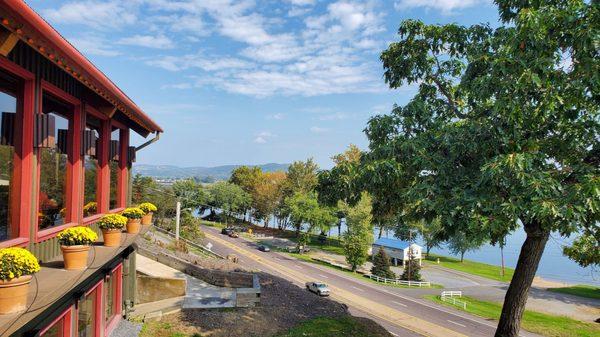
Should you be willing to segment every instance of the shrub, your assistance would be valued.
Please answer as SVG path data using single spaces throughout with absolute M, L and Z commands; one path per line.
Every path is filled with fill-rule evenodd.
M 139 208 L 145 213 L 155 212 L 157 211 L 157 207 L 153 204 L 149 202 L 143 202 L 145 203 L 141 203 L 138 207 Z
M 39 271 L 40 267 L 38 261 L 34 255 L 26 249 L 15 247 L 9 248 L 0 249 L 0 280 L 9 281 L 24 275 L 31 275 Z
M 391 271 L 390 266 L 391 266 L 390 259 L 384 249 L 380 248 L 377 253 L 373 258 L 373 265 L 371 269 L 371 273 L 377 276 L 390 279 L 393 279 L 397 276 Z
M 140 219 L 145 214 L 143 210 L 139 208 L 135 207 L 129 207 L 131 208 L 127 208 L 121 212 L 122 213 L 120 214 L 129 219 Z
M 57 236 L 60 244 L 65 246 L 84 245 L 89 245 L 96 241 L 98 238 L 97 234 L 91 229 L 87 227 L 78 226 L 74 227 L 68 228 L 60 232 Z
M 118 214 L 110 214 L 103 216 L 98 222 L 99 227 L 102 229 L 121 229 L 127 224 L 128 218 L 122 215 Z

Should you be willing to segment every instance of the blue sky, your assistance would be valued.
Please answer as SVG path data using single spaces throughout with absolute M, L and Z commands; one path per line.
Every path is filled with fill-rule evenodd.
M 105 73 L 166 130 L 159 141 L 138 154 L 138 163 L 186 166 L 212 166 L 228 164 L 258 164 L 270 162 L 287 163 L 312 157 L 325 169 L 332 165 L 330 157 L 353 143 L 364 149 L 368 145 L 362 131 L 370 116 L 389 111 L 394 103 L 404 104 L 415 91 L 409 87 L 391 91 L 384 85 L 379 54 L 396 36 L 398 25 L 403 19 L 414 18 L 430 23 L 449 23 L 470 24 L 484 22 L 497 23 L 497 12 L 490 0 L 441 0 L 339 1 L 305 0 L 267 1 L 189 0 L 62 1 L 30 0 L 29 4 Z M 134 143 L 145 141 L 137 136 Z

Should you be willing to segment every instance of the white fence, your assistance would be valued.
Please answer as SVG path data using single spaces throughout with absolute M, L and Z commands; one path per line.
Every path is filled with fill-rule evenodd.
M 456 306 L 459 306 L 466 310 L 467 303 L 464 301 L 457 298 L 462 298 L 462 291 L 442 291 L 440 297 L 442 301 L 446 302 L 451 303 Z
M 420 287 L 431 287 L 431 283 L 430 282 L 408 281 L 397 279 L 391 279 L 380 277 L 376 275 L 369 274 L 368 277 L 378 282 L 388 284 L 403 285 L 411 287 L 411 286 Z

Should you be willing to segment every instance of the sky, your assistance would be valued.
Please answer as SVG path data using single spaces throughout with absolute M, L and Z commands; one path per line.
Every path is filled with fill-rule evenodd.
M 214 166 L 232 164 L 288 163 L 312 157 L 324 169 L 332 166 L 331 156 L 341 152 L 351 143 L 366 150 L 368 143 L 363 131 L 370 116 L 389 112 L 394 104 L 404 105 L 416 91 L 409 86 L 391 91 L 385 84 L 379 55 L 390 43 L 399 40 L 396 32 L 403 19 L 418 19 L 431 24 L 456 23 L 466 25 L 481 23 L 497 24 L 497 11 L 490 0 L 397 0 L 393 1 L 253 0 L 143 0 L 73 1 L 29 0 L 28 4 L 50 23 L 114 82 L 165 130 L 159 141 L 138 153 L 138 163 L 183 166 Z M 146 140 L 138 136 L 132 142 L 139 145 Z

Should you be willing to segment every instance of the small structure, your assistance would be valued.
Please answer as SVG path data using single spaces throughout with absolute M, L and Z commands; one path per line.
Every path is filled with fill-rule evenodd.
M 422 253 L 422 247 L 416 244 L 394 239 L 384 238 L 380 238 L 375 241 L 372 245 L 371 251 L 371 255 L 376 254 L 379 249 L 384 249 L 387 254 L 390 258 L 393 264 L 397 267 L 400 261 L 403 267 L 409 260 L 411 253 L 413 258 L 419 260 L 419 265 L 421 265 Z

